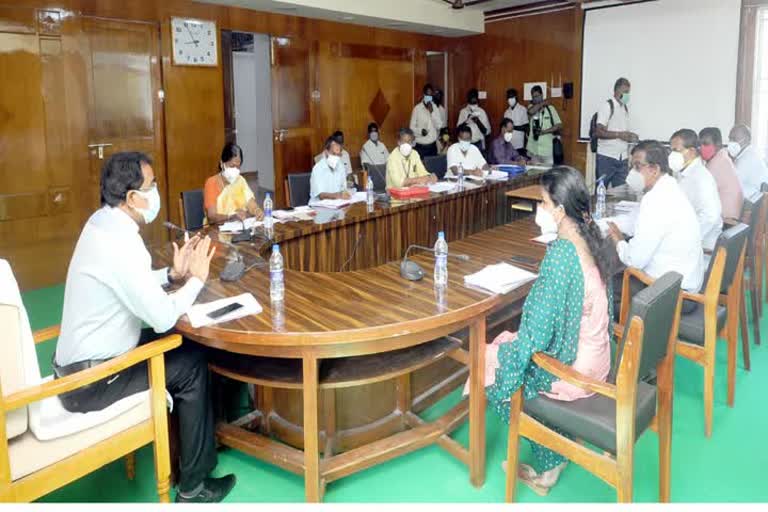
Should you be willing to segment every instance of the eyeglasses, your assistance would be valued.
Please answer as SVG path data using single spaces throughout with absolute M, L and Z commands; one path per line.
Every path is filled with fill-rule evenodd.
M 145 188 L 139 188 L 138 191 L 143 193 L 150 192 L 156 189 L 157 189 L 157 184 L 156 182 L 152 182 L 149 187 Z
M 643 168 L 649 167 L 652 164 L 640 162 L 633 162 L 632 164 L 632 168 L 637 171 L 639 171 Z

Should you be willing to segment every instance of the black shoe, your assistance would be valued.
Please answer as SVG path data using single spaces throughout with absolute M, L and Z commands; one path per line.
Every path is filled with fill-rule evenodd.
M 203 482 L 203 487 L 196 495 L 189 497 L 183 497 L 181 493 L 177 493 L 175 500 L 176 503 L 219 503 L 227 496 L 236 484 L 236 478 L 234 474 L 230 474 L 220 478 L 206 478 Z

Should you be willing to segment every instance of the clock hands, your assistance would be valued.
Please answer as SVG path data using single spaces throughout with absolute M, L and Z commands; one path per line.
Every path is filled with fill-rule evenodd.
M 199 40 L 195 40 L 191 30 L 187 24 L 185 22 L 185 27 L 189 33 L 192 38 L 192 39 L 191 43 L 195 44 L 196 47 L 198 47 Z M 188 44 L 190 44 L 190 42 L 185 43 Z

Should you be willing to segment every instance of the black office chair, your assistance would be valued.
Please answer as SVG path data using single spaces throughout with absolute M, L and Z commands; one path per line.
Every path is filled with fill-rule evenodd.
M 443 180 L 447 171 L 447 159 L 446 155 L 438 155 L 424 158 L 424 164 L 426 169 L 431 173 L 436 175 L 439 180 Z
M 384 192 L 386 189 L 386 164 L 374 165 L 376 164 L 364 164 L 365 168 L 373 182 L 375 192 Z
M 181 227 L 187 230 L 196 230 L 202 228 L 205 220 L 204 202 L 203 189 L 198 189 L 182 192 L 180 194 L 179 204 L 180 208 L 180 216 L 182 223 Z
M 287 178 L 288 194 L 289 203 L 291 207 L 305 206 L 309 203 L 311 184 L 310 185 L 311 173 L 298 173 L 296 174 L 288 174 Z

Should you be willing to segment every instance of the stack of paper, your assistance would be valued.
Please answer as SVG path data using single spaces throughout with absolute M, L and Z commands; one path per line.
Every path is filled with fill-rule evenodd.
M 632 237 L 634 235 L 634 231 L 637 215 L 637 209 L 632 212 L 620 214 L 612 217 L 607 217 L 596 221 L 604 237 L 609 234 L 608 222 L 614 222 L 621 232 Z
M 639 207 L 639 202 L 623 200 L 614 205 L 614 209 L 618 214 L 618 212 L 627 213 L 632 212 Z
M 489 265 L 477 273 L 465 276 L 464 280 L 466 286 L 479 289 L 490 292 L 494 294 L 505 294 L 522 285 L 536 278 L 538 275 L 528 271 L 506 263 L 500 263 L 495 265 Z
M 245 221 L 229 221 L 222 224 L 219 228 L 219 232 L 226 232 L 235 233 L 240 232 L 244 230 L 250 230 L 256 227 L 263 225 L 263 221 L 257 221 L 254 217 L 250 217 L 245 219 Z
M 350 200 L 351 203 L 366 202 L 367 200 L 367 193 L 366 191 L 362 191 L 360 192 L 355 192 L 352 196 Z
M 313 207 L 317 207 L 331 209 L 339 209 L 347 206 L 351 204 L 351 199 L 323 199 L 315 201 L 310 205 Z
M 190 323 L 194 329 L 205 326 L 229 321 L 261 313 L 263 309 L 262 307 L 251 293 L 245 293 L 239 296 L 226 298 L 203 304 L 199 304 L 193 305 L 187 313 Z M 210 318 L 207 314 L 234 303 L 244 306 L 224 316 L 214 319 Z
M 496 170 L 492 170 L 488 175 L 487 178 L 488 180 L 497 181 L 508 181 L 509 179 L 509 174 L 503 171 Z
M 428 185 L 430 192 L 437 193 L 447 192 L 452 190 L 456 187 L 456 183 L 442 182 L 431 184 Z

